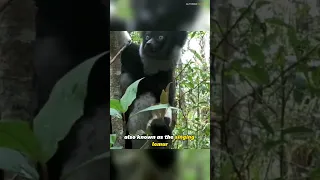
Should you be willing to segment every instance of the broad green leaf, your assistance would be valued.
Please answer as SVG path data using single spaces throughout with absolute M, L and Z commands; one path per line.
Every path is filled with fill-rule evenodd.
M 160 104 L 152 106 L 151 106 L 136 113 L 130 116 L 133 116 L 139 113 L 149 111 L 157 110 L 162 109 L 166 109 L 170 107 L 169 104 Z
M 272 134 L 274 134 L 274 131 L 272 127 L 269 123 L 268 120 L 261 111 L 257 111 L 255 114 L 255 115 L 257 118 L 257 119 L 261 124 L 266 131 Z
M 122 113 L 126 112 L 125 111 L 124 112 L 121 104 L 119 100 L 115 99 L 111 99 L 110 102 L 110 108 L 112 108 Z
M 131 84 L 126 90 L 125 94 L 123 96 L 120 100 L 121 105 L 124 112 L 125 112 L 129 109 L 128 108 L 136 98 L 137 91 L 138 87 L 138 85 L 142 79 L 145 79 L 143 78 L 140 79 Z
M 4 148 L 0 147 L 0 169 L 1 169 L 15 173 L 19 174 L 19 175 L 28 179 L 37 180 L 39 179 L 39 175 L 35 169 L 29 165 L 28 161 L 22 154 L 17 151 L 13 150 L 14 149 Z
M 265 56 L 263 52 L 261 47 L 259 45 L 255 44 L 250 44 L 248 48 L 248 53 L 249 57 L 253 60 L 259 65 L 263 65 L 265 60 Z
M 35 161 L 36 161 L 44 162 L 42 155 L 43 154 L 41 148 L 41 147 L 37 139 L 32 131 L 30 125 L 29 127 L 29 123 L 23 121 L 9 120 L 1 120 L 0 123 L 0 147 L 4 147 L 13 149 L 25 154 L 30 158 Z
M 58 142 L 65 138 L 74 123 L 82 116 L 83 112 L 83 104 L 86 94 L 87 85 L 88 77 L 92 67 L 97 60 L 101 57 L 107 54 L 109 52 L 104 52 L 87 60 L 73 69 L 69 72 L 57 82 L 53 89 L 47 102 L 39 113 L 35 118 L 33 122 L 34 132 L 36 136 L 40 142 L 43 150 L 45 154 L 45 160 L 50 159 L 56 151 Z
M 309 128 L 302 126 L 295 126 L 297 127 L 292 127 L 284 129 L 283 132 L 284 134 L 299 133 L 313 133 L 313 130 Z
M 123 147 L 122 146 L 118 146 L 116 147 L 112 147 L 109 149 L 123 149 Z
M 118 110 L 111 108 L 110 109 L 110 114 L 112 117 L 116 117 L 120 119 L 122 118 L 122 116 L 118 111 Z
M 133 116 L 139 113 L 147 111 L 151 111 L 161 109 L 166 109 L 168 108 L 178 110 L 180 109 L 173 107 L 169 106 L 169 104 L 160 104 L 152 106 L 151 106 L 136 113 L 130 116 Z

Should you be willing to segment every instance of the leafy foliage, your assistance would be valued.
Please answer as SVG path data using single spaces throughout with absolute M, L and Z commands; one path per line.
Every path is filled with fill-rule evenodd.
M 218 158 L 216 172 L 218 179 L 301 179 L 307 177 L 316 177 L 317 172 L 312 167 L 317 166 L 319 159 L 315 154 L 319 153 L 319 139 L 318 134 L 320 126 L 318 122 L 320 90 L 319 81 L 319 52 L 320 43 L 317 39 L 316 31 L 313 31 L 309 15 L 310 5 L 303 3 L 296 6 L 292 1 L 289 7 L 295 7 L 289 12 L 282 4 L 275 1 L 258 0 L 245 7 L 221 7 L 217 13 L 219 17 L 228 10 L 232 11 L 231 25 L 227 25 L 220 19 L 213 22 L 213 44 L 212 53 L 215 57 L 215 67 L 219 67 L 214 88 L 216 92 L 211 102 L 214 108 L 216 132 L 214 141 L 219 148 L 215 153 Z M 316 28 L 320 25 L 314 22 Z M 268 15 L 261 13 L 268 11 Z M 296 10 L 295 14 L 289 13 Z M 285 17 L 290 17 L 288 21 Z
M 98 59 L 107 53 L 107 51 L 87 60 L 73 69 L 58 81 L 51 93 L 48 101 L 33 121 L 33 133 L 28 123 L 22 121 L 8 120 L 0 120 L 0 169 L 4 169 L 10 171 L 18 173 L 20 175 L 29 179 L 39 179 L 37 172 L 33 167 L 31 167 L 27 159 L 31 159 L 35 162 L 39 162 L 44 167 L 46 162 L 56 151 L 58 142 L 64 138 L 68 133 L 73 124 L 83 115 L 83 104 L 86 93 L 88 76 L 93 65 L 96 61 Z

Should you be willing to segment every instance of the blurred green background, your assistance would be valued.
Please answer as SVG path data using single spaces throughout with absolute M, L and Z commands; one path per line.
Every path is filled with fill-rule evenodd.
M 209 180 L 210 178 L 210 149 L 182 149 L 184 150 L 179 150 L 180 154 L 180 161 L 179 159 L 180 171 L 181 176 L 180 180 Z
M 131 19 L 132 18 L 131 14 L 132 12 L 130 7 L 129 6 L 129 1 L 131 0 L 119 0 L 116 5 L 117 10 L 116 14 L 120 17 L 127 19 Z M 203 2 L 204 2 L 202 6 L 204 6 L 202 7 L 209 11 L 210 9 L 210 0 L 203 0 Z

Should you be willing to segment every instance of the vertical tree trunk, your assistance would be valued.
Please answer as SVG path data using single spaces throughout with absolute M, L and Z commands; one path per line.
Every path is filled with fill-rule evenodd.
M 120 99 L 121 97 L 120 82 L 121 68 L 121 64 L 120 60 L 121 54 L 119 54 L 114 60 L 114 58 L 119 52 L 122 48 L 124 46 L 125 46 L 129 39 L 126 35 L 126 32 L 120 31 L 110 31 L 110 60 L 112 61 L 110 65 L 110 97 L 114 99 Z M 122 120 L 112 118 L 112 124 L 113 132 L 111 133 L 116 133 L 117 135 L 117 140 L 115 146 L 124 146 L 123 131 L 123 125 Z
M 33 94 L 32 83 L 32 77 L 33 73 L 32 62 L 33 52 L 32 47 L 32 43 L 34 39 L 34 7 L 32 1 L 16 0 L 7 5 L 5 3 L 1 6 L 3 10 L 0 15 L 0 90 L 0 107 L 1 119 L 12 119 L 31 120 L 32 116 L 32 100 L 31 98 Z
M 0 120 L 6 119 L 7 120 L 23 120 L 31 122 L 33 109 L 34 107 L 32 98 L 34 91 L 32 87 L 32 81 L 33 71 L 32 64 L 33 50 L 32 45 L 34 38 L 34 15 L 35 9 L 32 1 L 20 0 L 10 1 L 12 0 L 2 0 L 0 3 Z M 14 175 L 10 173 L 5 173 L 5 179 L 12 179 Z M 0 179 L 3 175 L 0 171 Z

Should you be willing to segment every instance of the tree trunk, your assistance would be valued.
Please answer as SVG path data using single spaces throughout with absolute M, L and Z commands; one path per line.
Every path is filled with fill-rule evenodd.
M 110 98 L 116 99 L 120 99 L 121 97 L 120 83 L 121 68 L 121 64 L 120 60 L 121 54 L 118 54 L 121 49 L 125 46 L 129 39 L 126 32 L 122 31 L 111 31 L 110 34 L 110 61 L 112 61 L 110 65 Z M 123 125 L 122 120 L 116 119 L 117 118 L 112 118 L 112 128 L 113 132 L 117 135 L 117 139 L 115 143 L 115 146 L 124 146 L 123 131 Z M 113 58 L 117 56 L 115 59 Z
M 32 113 L 34 109 L 33 99 L 32 99 L 34 91 L 32 87 L 32 83 L 33 69 L 32 64 L 33 50 L 32 45 L 35 33 L 34 30 L 34 15 L 35 9 L 32 1 L 20 0 L 12 1 L 6 0 L 4 1 L 0 1 L 0 117 L 2 121 L 3 119 L 10 120 L 23 120 L 31 122 L 32 118 Z M 13 175 L 7 173 L 5 179 L 11 179 Z
M 34 91 L 32 87 L 32 77 L 33 73 L 32 62 L 33 53 L 32 48 L 32 43 L 34 39 L 34 7 L 32 1 L 17 0 L 6 6 L 5 4 L 0 7 L 7 7 L 1 12 L 0 23 L 0 31 L 1 35 L 0 44 L 0 107 L 1 119 L 18 119 L 31 121 L 32 117 L 32 96 Z

